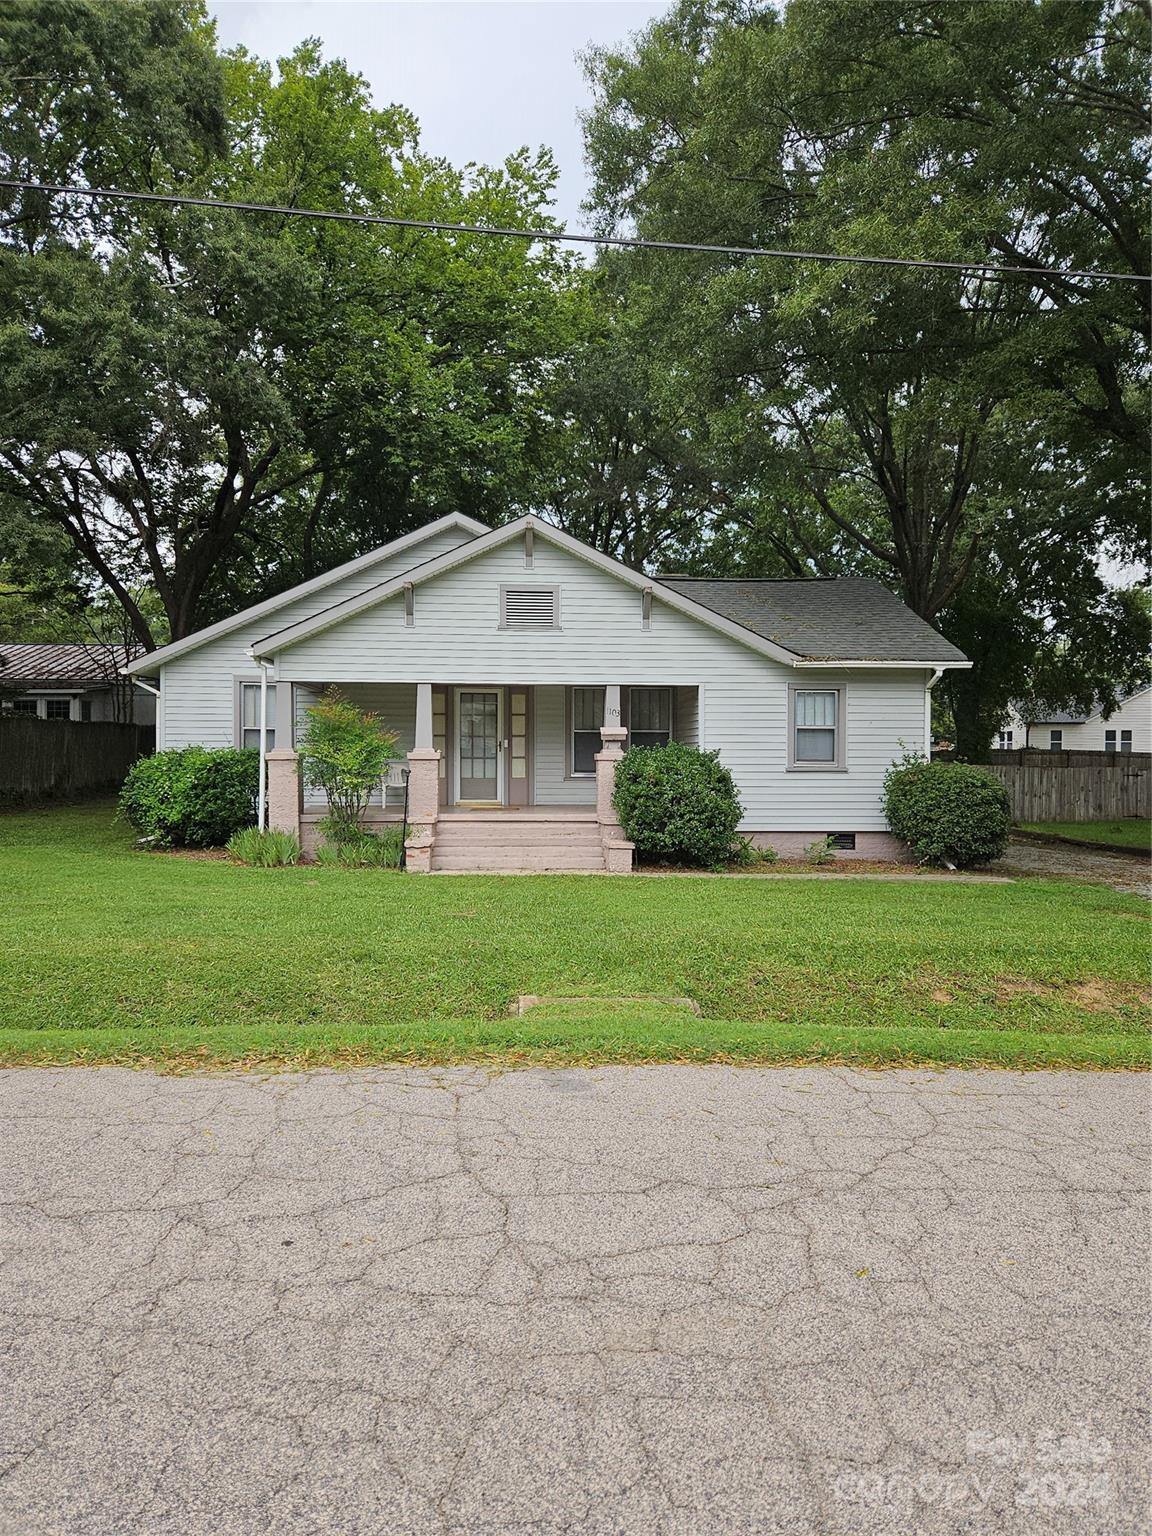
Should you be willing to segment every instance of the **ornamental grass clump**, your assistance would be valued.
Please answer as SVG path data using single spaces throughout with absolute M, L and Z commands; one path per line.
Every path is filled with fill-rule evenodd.
M 329 689 L 318 703 L 307 710 L 307 724 L 299 747 L 304 781 L 325 791 L 329 809 L 323 827 L 326 838 L 337 846 L 356 843 L 364 834 L 361 825 L 372 791 L 381 785 L 385 770 L 396 754 L 397 734 L 384 726 L 379 716 L 359 709 L 336 689 Z
M 1010 799 L 1005 785 L 985 769 L 957 762 L 931 762 L 907 756 L 891 767 L 884 779 L 884 807 L 891 830 L 908 844 L 919 862 L 963 869 L 998 859 L 1007 846 L 1011 825 Z
M 233 859 L 242 864 L 260 867 L 284 867 L 298 865 L 301 857 L 301 847 L 298 839 L 293 833 L 277 829 L 259 829 L 255 827 L 248 827 L 233 835 L 227 843 L 227 850 Z
M 635 844 L 640 861 L 710 867 L 726 864 L 739 854 L 736 832 L 743 810 L 730 772 L 719 761 L 718 754 L 672 742 L 664 746 L 631 748 L 621 759 L 616 768 L 614 805 L 626 836 Z

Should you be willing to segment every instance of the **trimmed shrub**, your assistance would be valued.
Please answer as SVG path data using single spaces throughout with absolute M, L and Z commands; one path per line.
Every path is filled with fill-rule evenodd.
M 307 710 L 307 725 L 299 748 L 305 782 L 324 790 L 330 807 L 324 832 L 336 843 L 355 842 L 372 791 L 380 785 L 387 764 L 394 759 L 398 737 L 385 727 L 378 716 L 361 710 L 334 688 L 329 688 L 318 704 Z
M 962 763 L 905 759 L 893 765 L 884 778 L 884 808 L 892 831 L 910 845 L 919 862 L 952 865 L 960 869 L 986 863 L 1000 856 L 1006 848 L 1011 825 L 1010 802 L 1006 787 L 985 769 Z
M 119 797 L 120 813 L 143 837 L 159 846 L 222 847 L 236 832 L 254 822 L 259 773 L 259 755 L 255 749 L 225 749 L 208 751 L 200 746 L 156 753 L 137 761 L 129 771 Z
M 690 864 L 708 867 L 728 862 L 740 850 L 736 832 L 743 810 L 730 772 L 720 764 L 717 752 L 705 752 L 676 742 L 665 746 L 631 748 L 617 765 L 614 804 L 626 836 L 635 843 L 639 858 L 652 862 Z
M 274 829 L 261 830 L 255 827 L 248 827 L 232 835 L 227 844 L 227 851 L 237 862 L 258 867 L 276 867 L 295 866 L 300 862 L 301 850 L 298 838 L 290 832 Z

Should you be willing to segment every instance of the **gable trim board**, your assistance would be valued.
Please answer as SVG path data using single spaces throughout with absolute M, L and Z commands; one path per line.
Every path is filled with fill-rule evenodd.
M 120 669 L 122 673 L 152 675 L 161 667 L 185 654 L 314 593 L 365 570 L 410 548 L 414 548 L 436 535 L 455 526 L 473 538 L 489 531 L 485 525 L 461 513 L 451 513 L 320 575 L 298 584 L 277 595 L 170 644 L 139 656 Z
M 395 578 L 356 595 L 269 635 L 251 647 L 252 657 L 270 657 L 395 596 L 409 586 L 414 587 L 500 547 L 530 531 L 635 589 L 642 599 L 637 610 L 637 630 L 644 628 L 643 599 L 646 592 L 654 593 L 666 605 L 780 663 L 793 667 L 912 668 L 968 668 L 972 664 L 965 659 L 947 660 L 918 659 L 884 660 L 803 657 L 699 602 L 622 564 L 530 515 L 486 533 Z

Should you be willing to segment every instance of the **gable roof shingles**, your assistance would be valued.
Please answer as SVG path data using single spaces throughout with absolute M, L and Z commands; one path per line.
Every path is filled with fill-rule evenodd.
M 657 581 L 809 661 L 881 661 L 935 664 L 964 662 L 964 654 L 912 611 L 880 582 L 864 577 L 818 578 L 787 580 L 689 578 L 677 576 L 659 576 Z

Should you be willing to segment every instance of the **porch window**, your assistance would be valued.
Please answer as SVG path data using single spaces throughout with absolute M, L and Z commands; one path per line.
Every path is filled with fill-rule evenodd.
M 260 740 L 260 705 L 261 685 L 257 683 L 241 683 L 240 688 L 240 743 L 243 748 L 258 749 Z M 270 685 L 267 690 L 267 735 L 265 750 L 271 750 L 275 745 L 276 705 L 277 688 Z
M 670 688 L 630 688 L 629 693 L 629 745 L 635 747 L 667 746 L 671 738 L 672 700 Z
M 596 772 L 595 757 L 602 745 L 601 728 L 604 718 L 605 688 L 572 688 L 571 693 L 571 772 L 573 776 L 591 776 Z
M 803 689 L 793 687 L 790 691 L 790 735 L 789 769 L 834 770 L 844 767 L 842 710 L 843 706 L 843 689 Z

